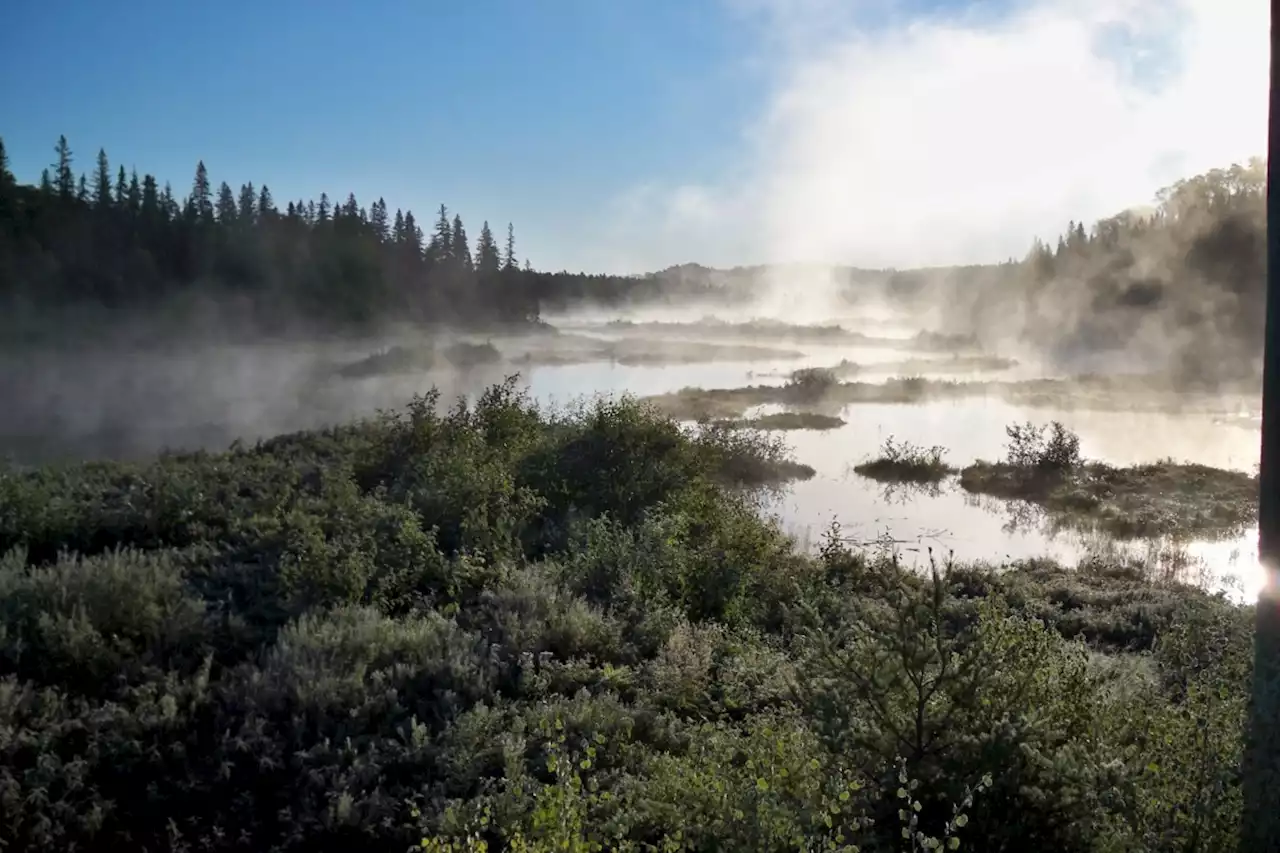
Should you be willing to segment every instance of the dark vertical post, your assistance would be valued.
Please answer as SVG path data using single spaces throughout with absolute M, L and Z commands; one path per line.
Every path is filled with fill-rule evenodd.
M 1280 853 L 1280 193 L 1274 192 L 1273 167 L 1278 161 L 1277 148 L 1280 144 L 1280 70 L 1277 60 L 1277 40 L 1280 36 L 1280 0 L 1271 0 L 1270 43 L 1270 84 L 1267 165 L 1267 273 L 1259 499 L 1259 559 L 1264 575 L 1264 585 L 1257 604 L 1253 690 L 1243 767 L 1243 813 L 1239 853 Z

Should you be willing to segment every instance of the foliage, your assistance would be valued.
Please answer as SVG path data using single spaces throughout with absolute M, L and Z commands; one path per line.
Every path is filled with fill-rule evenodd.
M 935 567 L 921 574 L 888 553 L 847 548 L 835 529 L 819 554 L 810 557 L 758 512 L 755 487 L 795 472 L 776 437 L 710 425 L 683 428 L 631 399 L 597 400 L 566 412 L 541 412 L 507 383 L 446 409 L 434 393 L 363 423 L 276 438 L 219 454 L 168 455 L 140 464 L 100 463 L 0 473 L 0 806 L 0 842 L 12 849 L 175 850 L 865 850 L 1228 850 L 1239 803 L 1239 732 L 1248 676 L 1251 612 L 1190 588 L 1152 585 L 1131 571 L 1096 565 L 1075 573 L 1045 564 Z
M 854 470 L 861 475 L 885 482 L 935 483 L 955 473 L 956 469 L 944 461 L 946 448 L 936 445 L 927 447 L 919 446 L 907 441 L 897 442 L 893 436 L 887 436 L 883 442 L 880 456 L 857 465 Z
M 1078 435 L 1064 426 L 1061 422 L 1055 420 L 1046 426 L 1038 427 L 1031 423 L 1007 425 L 1006 432 L 1009 440 L 1006 449 L 1006 458 L 1009 465 L 1020 468 L 1031 468 L 1047 472 L 1064 472 L 1072 470 L 1081 464 L 1080 440 Z

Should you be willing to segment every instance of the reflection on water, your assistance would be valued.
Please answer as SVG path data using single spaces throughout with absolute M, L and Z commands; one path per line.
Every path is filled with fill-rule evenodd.
M 959 466 L 979 458 L 994 459 L 1003 456 L 1004 425 L 1014 420 L 1061 418 L 1080 433 L 1085 454 L 1119 465 L 1170 457 L 1222 467 L 1245 467 L 1236 463 L 1256 459 L 1257 434 L 1253 430 L 1219 426 L 1209 439 L 1204 416 L 1031 412 L 991 400 L 909 406 L 871 405 L 851 406 L 844 411 L 847 426 L 826 432 L 798 431 L 787 434 L 798 460 L 818 468 L 818 477 L 794 485 L 768 508 L 803 543 L 815 545 L 832 519 L 840 522 L 844 536 L 857 543 L 891 542 L 905 555 L 926 561 L 930 551 L 938 559 L 1014 561 L 1046 556 L 1070 564 L 1103 554 L 1142 560 L 1159 573 L 1256 599 L 1263 578 L 1256 560 L 1256 528 L 1221 541 L 1140 540 L 1120 543 L 1099 534 L 1056 528 L 1036 505 L 967 494 L 953 480 L 925 488 L 879 483 L 853 473 L 852 466 L 875 453 L 886 435 L 920 444 L 950 443 L 949 461 Z M 1145 454 L 1134 441 L 1118 440 L 1112 431 L 1144 437 Z
M 866 404 L 846 407 L 840 414 L 848 423 L 837 430 L 787 432 L 798 460 L 818 469 L 818 477 L 796 484 L 768 507 L 803 541 L 816 542 L 831 520 L 838 519 L 853 542 L 890 541 L 909 557 L 950 556 L 960 560 L 1014 560 L 1048 556 L 1070 563 L 1101 553 L 1142 559 L 1159 570 L 1227 589 L 1247 597 L 1256 596 L 1262 577 L 1256 562 L 1256 529 L 1229 541 L 1113 543 L 1101 537 L 1049 529 L 1034 507 L 967 496 L 950 482 L 929 490 L 890 488 L 854 475 L 851 466 L 875 454 L 887 436 L 923 445 L 943 444 L 953 465 L 1002 457 L 1009 422 L 1059 420 L 1079 434 L 1084 455 L 1121 466 L 1167 458 L 1250 471 L 1259 459 L 1257 418 L 1225 408 L 1219 415 L 1027 410 L 995 398 L 970 398 L 910 405 Z M 0 390 L 6 400 L 2 449 L 22 461 L 36 462 L 61 457 L 140 457 L 165 447 L 222 449 L 232 442 L 345 421 L 402 404 L 436 386 L 447 402 L 501 380 L 514 369 L 500 365 L 472 370 L 339 381 L 332 376 L 332 365 L 369 354 L 371 346 L 347 345 L 239 347 L 162 357 L 123 356 L 86 365 L 54 359 L 38 363 L 0 364 Z M 845 358 L 865 365 L 900 360 L 913 354 L 903 350 L 789 342 L 807 353 L 805 359 L 664 366 L 629 366 L 607 363 L 525 367 L 520 380 L 535 400 L 558 405 L 598 393 L 661 394 L 691 386 L 713 388 L 780 384 L 798 367 L 831 365 Z M 748 415 L 768 414 L 780 407 L 759 407 Z

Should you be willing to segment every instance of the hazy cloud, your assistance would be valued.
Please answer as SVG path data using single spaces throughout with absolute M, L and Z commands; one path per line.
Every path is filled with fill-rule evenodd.
M 743 129 L 741 150 L 725 154 L 744 163 L 746 178 L 730 186 L 647 186 L 630 193 L 609 212 L 608 232 L 594 253 L 605 267 L 639 270 L 687 261 L 726 265 L 766 261 L 811 261 L 897 266 L 995 260 L 1024 254 L 1034 236 L 1055 236 L 1070 219 L 1089 221 L 1150 200 L 1155 190 L 1185 175 L 1263 153 L 1266 135 L 1268 9 L 1260 0 L 1051 0 L 990 12 L 991 3 L 976 3 L 944 13 L 909 12 L 887 0 L 840 4 L 831 0 L 726 0 L 732 11 L 756 22 L 757 49 L 774 82 L 755 124 Z

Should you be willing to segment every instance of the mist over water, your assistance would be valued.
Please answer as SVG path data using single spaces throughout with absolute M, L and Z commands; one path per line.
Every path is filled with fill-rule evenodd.
M 869 318 L 890 345 L 755 339 L 753 346 L 795 351 L 799 356 L 689 364 L 632 365 L 600 360 L 551 365 L 514 363 L 519 354 L 568 346 L 556 338 L 488 338 L 509 360 L 465 369 L 434 369 L 352 379 L 339 376 L 336 369 L 407 339 L 209 346 L 162 354 L 124 351 L 9 358 L 2 373 L 6 406 L 0 418 L 0 442 L 8 456 L 18 463 L 100 458 L 142 459 L 163 449 L 223 449 L 237 439 L 249 442 L 279 433 L 337 424 L 402 406 L 415 395 L 438 387 L 445 406 L 518 372 L 531 398 L 556 408 L 596 394 L 650 396 L 686 389 L 783 385 L 797 368 L 831 366 L 846 358 L 869 371 L 862 381 L 885 381 L 892 373 L 875 374 L 877 364 L 891 365 L 907 358 L 946 360 L 948 356 L 904 349 L 911 317 Z M 1052 530 L 1027 506 L 973 497 L 949 482 L 934 491 L 888 487 L 852 473 L 853 466 L 875 455 L 887 437 L 923 446 L 944 445 L 952 465 L 1003 458 L 1007 423 L 1060 421 L 1080 435 L 1084 457 L 1121 466 L 1170 459 L 1251 472 L 1259 457 L 1255 398 L 1221 395 L 1212 411 L 1106 411 L 1088 407 L 1027 408 L 990 396 L 891 404 L 858 403 L 838 409 L 846 425 L 826 431 L 794 430 L 784 435 L 799 461 L 815 467 L 817 477 L 794 484 L 765 508 L 804 544 L 815 545 L 833 519 L 857 542 L 891 541 L 911 561 L 935 558 L 1000 561 L 1052 556 L 1070 564 L 1102 549 L 1138 557 L 1218 587 L 1232 574 L 1239 595 L 1256 592 L 1255 530 L 1225 541 L 1139 542 L 1118 546 L 1102 537 Z M 598 316 L 560 318 L 564 341 L 624 341 L 645 333 Z M 708 320 L 706 315 L 685 310 L 682 317 L 704 317 L 704 324 L 672 328 L 671 337 L 650 342 L 660 348 L 703 336 L 709 321 L 718 341 L 730 333 L 715 324 L 743 321 L 736 315 Z M 1037 366 L 1020 364 L 1004 370 L 959 374 L 943 370 L 933 378 L 962 381 L 1039 377 Z M 632 322 L 677 323 L 679 311 L 632 312 Z M 779 409 L 765 405 L 746 412 L 750 418 Z M 857 324 L 846 315 L 838 321 L 847 329 Z

